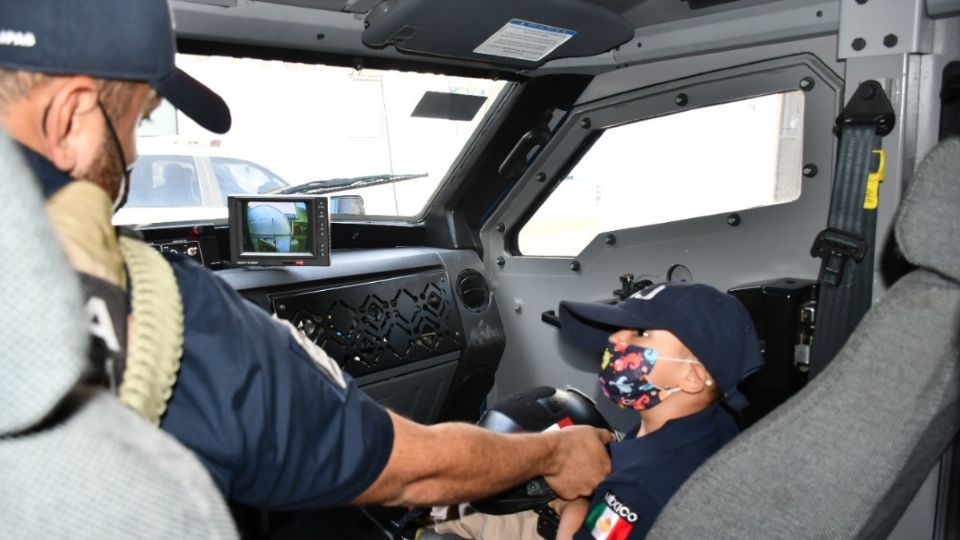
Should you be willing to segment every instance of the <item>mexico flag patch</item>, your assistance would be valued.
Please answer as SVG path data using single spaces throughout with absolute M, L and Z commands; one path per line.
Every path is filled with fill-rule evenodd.
M 639 516 L 627 506 L 620 502 L 612 492 L 607 491 L 604 495 L 603 500 L 591 510 L 585 522 L 585 528 L 589 530 L 594 538 L 600 540 L 625 540 L 629 535 L 635 523 L 639 520 Z

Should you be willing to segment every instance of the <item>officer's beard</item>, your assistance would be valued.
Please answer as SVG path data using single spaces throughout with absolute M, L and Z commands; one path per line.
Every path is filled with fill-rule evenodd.
M 90 172 L 95 177 L 91 180 L 100 186 L 113 197 L 112 209 L 114 213 L 125 204 L 129 193 L 132 164 L 128 165 L 118 136 L 113 122 L 100 101 L 97 104 L 105 122 L 107 132 L 102 142 Z
M 90 167 L 85 179 L 99 186 L 114 200 L 125 199 L 125 194 L 120 191 L 125 189 L 124 174 L 116 154 L 113 142 L 109 140 L 110 135 L 106 134 L 97 151 L 96 157 Z

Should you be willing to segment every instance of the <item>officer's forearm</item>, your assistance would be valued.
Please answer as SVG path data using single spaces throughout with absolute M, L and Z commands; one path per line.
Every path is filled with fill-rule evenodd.
M 394 445 L 387 465 L 373 485 L 356 499 L 355 503 L 380 503 L 400 505 L 421 505 L 452 504 L 476 499 L 499 492 L 534 476 L 545 475 L 554 487 L 568 497 L 587 494 L 610 470 L 602 445 L 606 440 L 601 432 L 585 428 L 577 432 L 512 435 L 499 434 L 470 425 L 453 423 L 425 427 L 391 413 L 394 429 Z
M 355 501 L 359 503 L 375 502 L 399 505 L 429 505 L 452 504 L 475 499 L 503 490 L 534 476 L 553 472 L 556 439 L 537 435 L 503 435 L 465 424 L 453 423 L 425 426 L 417 424 L 391 413 L 394 427 L 394 444 L 388 463 L 374 484 Z

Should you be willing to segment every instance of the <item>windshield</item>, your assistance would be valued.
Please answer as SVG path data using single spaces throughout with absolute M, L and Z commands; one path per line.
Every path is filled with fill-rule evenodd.
M 233 122 L 230 132 L 222 136 L 207 131 L 165 103 L 142 124 L 138 133 L 139 158 L 134 167 L 128 204 L 115 214 L 114 223 L 128 225 L 226 219 L 228 194 L 316 193 L 329 197 L 334 220 L 363 214 L 364 219 L 417 219 L 506 83 L 500 81 L 419 73 L 346 68 L 258 59 L 178 55 L 177 65 L 218 92 L 230 106 Z

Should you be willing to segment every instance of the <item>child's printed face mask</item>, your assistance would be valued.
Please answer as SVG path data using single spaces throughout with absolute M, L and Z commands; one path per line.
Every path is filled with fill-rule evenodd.
M 658 360 L 665 360 L 699 365 L 698 361 L 662 356 L 654 349 L 620 343 L 609 343 L 603 354 L 599 377 L 601 388 L 605 396 L 621 408 L 640 410 L 647 410 L 662 402 L 664 398 L 680 390 L 679 387 L 667 388 L 661 387 L 649 381 L 648 377 Z

